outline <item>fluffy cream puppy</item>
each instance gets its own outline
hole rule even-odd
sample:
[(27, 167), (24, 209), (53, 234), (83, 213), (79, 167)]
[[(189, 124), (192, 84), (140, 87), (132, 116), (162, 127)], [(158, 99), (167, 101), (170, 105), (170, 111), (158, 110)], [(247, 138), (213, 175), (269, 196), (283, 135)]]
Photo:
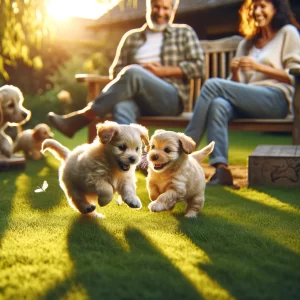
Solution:
[(24, 100), (23, 96), (21, 92), (17, 87), (10, 85), (5, 85), (0, 88), (0, 153), (7, 157), (11, 157), (13, 149), (13, 144), (12, 140), (4, 131), (7, 125), (12, 125), (23, 124), (29, 120), (31, 115), (30, 111), (24, 108), (22, 104)]
[(43, 141), (48, 138), (53, 138), (54, 134), (52, 133), (50, 127), (46, 124), (42, 123), (37, 125), (32, 129), (28, 129), (23, 131), (19, 134), (15, 143), (13, 147), (13, 153), (20, 151), (23, 151), (26, 157), (31, 159), (38, 160), (42, 158), (41, 150), (41, 146)]
[(214, 145), (214, 141), (200, 151), (193, 152), (195, 149), (195, 142), (189, 137), (182, 133), (177, 133), (172, 131), (156, 130), (154, 134), (151, 138), (149, 147), (147, 147), (147, 158), (149, 163), (147, 181), (147, 187), (151, 201), (148, 207), (152, 212), (159, 212), (173, 209), (177, 202), (186, 201), (185, 217), (196, 217), (200, 210), (204, 206), (205, 196), (205, 185), (206, 185), (204, 172), (200, 164), (206, 155), (212, 152)]
[(147, 145), (149, 141), (148, 134), (148, 130), (144, 127), (138, 124), (124, 125), (120, 125), (114, 122), (106, 121), (97, 125), (97, 136), (93, 143), (79, 146), (72, 151), (69, 150), (58, 142), (52, 139), (47, 139), (43, 142), (42, 147), (43, 154), (47, 149), (63, 162), (62, 163), (59, 171), (59, 177), (60, 185), (69, 201), (69, 204), (83, 214), (91, 214), (103, 219), (103, 215), (95, 212), (97, 201), (100, 206), (106, 206), (112, 199), (115, 192), (119, 194), (124, 202), (130, 207), (140, 209), (142, 206), (140, 199), (136, 196), (136, 180), (135, 173), (136, 165), (140, 162), (142, 151), (142, 141)]

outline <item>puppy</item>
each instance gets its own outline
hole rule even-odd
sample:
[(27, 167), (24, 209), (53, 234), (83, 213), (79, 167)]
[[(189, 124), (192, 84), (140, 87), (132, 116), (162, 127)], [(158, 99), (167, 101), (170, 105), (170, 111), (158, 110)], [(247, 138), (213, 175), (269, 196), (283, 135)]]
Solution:
[(214, 142), (212, 142), (202, 150), (192, 153), (195, 149), (195, 142), (189, 137), (182, 133), (178, 133), (170, 131), (160, 130), (156, 130), (150, 141), (150, 145), (146, 148), (148, 153), (147, 158), (149, 163), (147, 180), (147, 188), (151, 202), (148, 207), (153, 212), (158, 212), (168, 210), (172, 210), (175, 206), (177, 202), (186, 201), (185, 217), (196, 217), (200, 210), (204, 205), (205, 198), (204, 195), (206, 182), (204, 172), (200, 164), (206, 155), (212, 152), (214, 146)]
[(41, 146), (43, 141), (48, 138), (53, 138), (54, 134), (52, 133), (50, 127), (46, 124), (42, 123), (35, 126), (34, 129), (29, 129), (24, 131), (20, 133), (13, 147), (13, 153), (20, 151), (23, 151), (26, 157), (26, 158), (30, 158), (36, 160), (38, 160), (42, 158), (41, 150)]
[(24, 108), (22, 104), (24, 100), (23, 96), (21, 92), (17, 87), (10, 85), (6, 85), (0, 88), (0, 153), (7, 157), (11, 157), (13, 149), (12, 143), (12, 139), (4, 132), (5, 129), (8, 124), (14, 126), (23, 124), (29, 120), (31, 115), (30, 111)]
[(135, 173), (136, 165), (140, 162), (142, 151), (142, 141), (147, 146), (149, 142), (148, 131), (145, 127), (137, 124), (125, 125), (120, 125), (114, 122), (106, 121), (97, 125), (97, 136), (93, 143), (79, 146), (72, 151), (70, 151), (55, 140), (47, 139), (42, 143), (42, 153), (48, 150), (54, 154), (62, 163), (59, 172), (59, 177), (60, 185), (69, 201), (69, 204), (83, 214), (91, 214), (101, 218), (105, 217), (95, 212), (96, 207), (95, 202), (102, 206), (107, 205), (112, 199), (115, 192), (119, 194), (124, 202), (129, 206), (133, 208), (142, 208), (141, 200), (136, 196)]

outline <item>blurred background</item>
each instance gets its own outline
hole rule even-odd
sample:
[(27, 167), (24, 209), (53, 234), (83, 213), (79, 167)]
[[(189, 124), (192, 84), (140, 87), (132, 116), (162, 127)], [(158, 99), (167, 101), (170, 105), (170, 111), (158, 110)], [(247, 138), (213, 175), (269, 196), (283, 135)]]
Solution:
[[(140, 27), (145, 21), (145, 0), (40, 0), (26, 0), (22, 1), (10, 0), (0, 0), (0, 85), (11, 84), (20, 88), (24, 95), (25, 101), (24, 106), (32, 112), (32, 119), (23, 126), (31, 128), (37, 124), (46, 121), (46, 115), (50, 110), (60, 114), (80, 109), (86, 104), (87, 86), (75, 82), (75, 73), (92, 73), (106, 75), (115, 55), (116, 49), (122, 35), (130, 29)], [(243, 1), (239, 0), (181, 0), (175, 19), (175, 23), (186, 23), (193, 27), (200, 39), (212, 39), (230, 36), (238, 33), (239, 16), (238, 11)], [(300, 21), (300, 0), (290, 0), (291, 6), (297, 20)]]

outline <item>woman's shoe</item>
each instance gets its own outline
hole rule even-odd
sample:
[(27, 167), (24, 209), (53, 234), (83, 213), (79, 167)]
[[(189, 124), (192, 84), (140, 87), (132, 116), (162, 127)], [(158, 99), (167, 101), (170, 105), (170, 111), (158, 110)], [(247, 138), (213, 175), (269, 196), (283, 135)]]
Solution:
[(217, 170), (216, 171), (206, 184), (209, 186), (217, 186), (221, 185), (226, 186), (233, 186), (233, 178), (231, 173), (230, 170), (224, 167), (219, 167), (215, 169)]

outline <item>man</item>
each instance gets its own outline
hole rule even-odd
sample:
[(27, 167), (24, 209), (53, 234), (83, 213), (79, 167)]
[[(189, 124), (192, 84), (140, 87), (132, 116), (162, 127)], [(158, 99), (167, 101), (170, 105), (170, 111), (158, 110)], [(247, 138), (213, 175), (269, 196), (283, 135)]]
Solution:
[(49, 119), (56, 128), (68, 137), (72, 137), (77, 131), (91, 122), (97, 116), (103, 119), (107, 113), (112, 113), (114, 121), (123, 124), (135, 123), (138, 117), (142, 115), (151, 116), (176, 116), (182, 112), (189, 95), (189, 78), (202, 76), (204, 59), (203, 53), (196, 34), (192, 28), (187, 25), (172, 25), (179, 0), (147, 0), (146, 24), (138, 29), (131, 30), (123, 36), (117, 49), (116, 57), (109, 71), (111, 78), (114, 78), (103, 90), (99, 96), (88, 104), (84, 109), (64, 116), (60, 116), (49, 112)]

